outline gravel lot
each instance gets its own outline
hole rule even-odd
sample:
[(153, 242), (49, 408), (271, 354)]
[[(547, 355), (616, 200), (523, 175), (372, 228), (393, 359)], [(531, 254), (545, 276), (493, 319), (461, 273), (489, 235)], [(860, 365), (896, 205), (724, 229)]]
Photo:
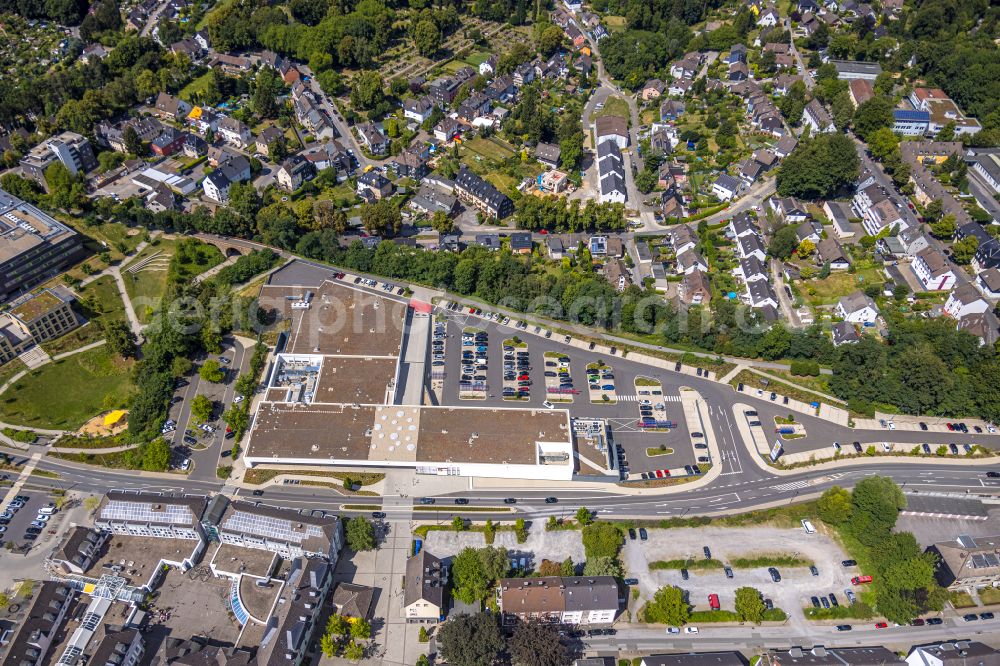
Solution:
[[(529, 556), (529, 562), (536, 567), (544, 558), (560, 562), (570, 556), (577, 565), (585, 560), (580, 532), (571, 530), (547, 532), (540, 523), (537, 527), (530, 529), (527, 541), (518, 545), (514, 532), (498, 532), (493, 545), (507, 548), (511, 556)], [(466, 547), (482, 548), (486, 545), (482, 533), (473, 532), (433, 531), (428, 534), (425, 545), (435, 556), (443, 558), (453, 556)]]
[[(662, 530), (650, 528), (648, 541), (627, 541), (622, 556), (629, 576), (637, 578), (642, 597), (647, 600), (661, 587), (668, 585), (678, 586), (690, 592), (690, 601), (697, 610), (708, 610), (708, 594), (718, 593), (722, 609), (733, 609), (736, 587), (753, 586), (789, 614), (792, 624), (804, 623), (801, 608), (810, 604), (810, 596), (835, 592), (840, 603), (848, 603), (843, 589), (850, 586), (850, 577), (858, 573), (856, 568), (846, 569), (840, 564), (847, 556), (835, 542), (820, 533), (808, 535), (801, 529), (782, 529), (769, 527), (729, 528), (706, 527)], [(684, 558), (703, 559), (702, 547), (708, 545), (714, 558), (726, 563), (733, 558), (765, 553), (796, 555), (814, 562), (821, 575), (813, 577), (807, 568), (779, 568), (782, 579), (778, 584), (772, 581), (766, 568), (734, 570), (734, 579), (727, 579), (722, 569), (691, 571), (689, 581), (683, 581), (679, 570), (649, 570), (648, 562)]]

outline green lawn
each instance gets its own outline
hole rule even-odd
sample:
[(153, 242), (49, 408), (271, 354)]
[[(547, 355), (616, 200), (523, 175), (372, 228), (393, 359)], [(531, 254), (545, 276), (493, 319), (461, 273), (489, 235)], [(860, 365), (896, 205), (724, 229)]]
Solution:
[(207, 91), (208, 86), (211, 80), (211, 73), (210, 71), (193, 80), (183, 88), (181, 90), (178, 96), (184, 100), (192, 103)]
[[(166, 289), (168, 273), (168, 266), (177, 249), (177, 241), (166, 239), (159, 239), (142, 250), (121, 272), (126, 290), (138, 318), (141, 322), (146, 323), (153, 312), (157, 309)], [(198, 242), (196, 253), (190, 254), (191, 260), (181, 264), (179, 268), (184, 276), (192, 277), (201, 273), (224, 261), (222, 253), (212, 245)], [(161, 253), (147, 266), (134, 272), (129, 272), (128, 268), (157, 253)]]
[(81, 347), (103, 338), (102, 322), (111, 319), (126, 319), (125, 308), (114, 280), (111, 276), (104, 276), (78, 290), (80, 299), (77, 305), (78, 313), (89, 322), (65, 335), (42, 344), (43, 349), (52, 356)]
[(624, 117), (630, 124), (631, 120), (631, 115), (628, 103), (624, 98), (618, 97), (609, 97), (604, 103), (603, 108), (593, 113), (594, 118), (610, 115)]
[(132, 389), (130, 378), (131, 362), (123, 361), (103, 348), (99, 348), (44, 365), (21, 378), (0, 397), (0, 420), (16, 425), (57, 429), (76, 429), (92, 417), (103, 411), (124, 406)]
[(502, 160), (512, 156), (514, 151), (495, 140), (479, 137), (466, 141), (461, 145), (467, 150), (488, 159)]
[(473, 67), (478, 69), (479, 65), (486, 61), (490, 57), (490, 53), (485, 51), (475, 51), (468, 54), (463, 58), (463, 62)]
[(609, 32), (616, 32), (625, 30), (627, 26), (627, 17), (610, 15), (603, 17), (603, 22)]
[(811, 280), (797, 284), (804, 301), (811, 305), (827, 305), (835, 303), (841, 297), (865, 288), (873, 282), (877, 284), (884, 281), (879, 270), (875, 268), (867, 268), (852, 274), (846, 271), (831, 273), (827, 278)]

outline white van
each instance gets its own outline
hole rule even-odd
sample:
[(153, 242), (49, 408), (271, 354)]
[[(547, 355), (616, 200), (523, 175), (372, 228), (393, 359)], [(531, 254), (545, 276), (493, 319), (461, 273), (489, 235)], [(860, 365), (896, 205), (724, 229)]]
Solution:
[(807, 534), (814, 534), (816, 531), (815, 527), (811, 523), (808, 519), (801, 519), (801, 523), (804, 529)]
[(42, 507), (38, 510), (38, 514), (50, 516), (56, 514), (56, 508), (53, 506), (46, 506)]

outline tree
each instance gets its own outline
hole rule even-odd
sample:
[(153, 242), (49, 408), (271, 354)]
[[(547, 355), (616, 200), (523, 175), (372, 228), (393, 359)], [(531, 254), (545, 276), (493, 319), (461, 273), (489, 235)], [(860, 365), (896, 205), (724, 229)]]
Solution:
[(600, 556), (600, 557), (589, 557), (584, 564), (583, 575), (588, 576), (605, 576), (622, 577), (624, 573), (623, 567), (617, 557)]
[(954, 214), (946, 214), (936, 221), (930, 224), (930, 230), (933, 236), (940, 239), (951, 239), (955, 234), (957, 227), (956, 218)]
[(645, 194), (650, 192), (656, 187), (658, 180), (658, 174), (655, 172), (647, 168), (640, 172), (635, 177), (635, 183), (640, 192)]
[(141, 468), (146, 471), (159, 472), (166, 471), (169, 467), (171, 455), (171, 448), (169, 443), (165, 440), (161, 438), (157, 438), (140, 448), (141, 454)]
[(334, 658), (338, 652), (338, 645), (337, 641), (333, 635), (329, 633), (327, 633), (322, 636), (320, 645), (323, 655), (328, 658)]
[(142, 142), (136, 130), (132, 125), (128, 125), (123, 132), (122, 138), (125, 146), (128, 153), (138, 156), (143, 156), (145, 153)]
[(495, 615), (488, 612), (471, 615), (461, 614), (451, 618), (438, 629), (438, 640), (441, 654), (452, 666), (481, 666), (493, 664), (505, 646), (503, 638)]
[(643, 612), (646, 623), (666, 624), (673, 626), (682, 626), (687, 622), (690, 616), (690, 606), (684, 601), (684, 593), (679, 587), (668, 586), (659, 589), (654, 595), (653, 599), (645, 605)]
[(349, 634), (350, 628), (349, 623), (346, 618), (340, 615), (331, 615), (328, 619), (325, 629), (328, 635), (341, 636), (345, 636)]
[(344, 648), (344, 657), (350, 661), (360, 661), (364, 656), (364, 650), (363, 646), (352, 639)]
[(375, 71), (364, 71), (355, 77), (350, 95), (351, 104), (357, 109), (366, 111), (374, 108), (385, 100), (384, 83), (380, 74)]
[(214, 401), (202, 394), (198, 394), (191, 400), (191, 414), (197, 423), (204, 423), (210, 420), (214, 407)]
[(575, 576), (575, 566), (573, 562), (572, 558), (568, 557), (560, 564), (560, 571), (559, 575), (567, 577)]
[(943, 214), (943, 201), (939, 199), (936, 199), (929, 202), (925, 208), (925, 220), (932, 223), (940, 219)]
[(413, 34), (413, 39), (414, 45), (420, 55), (426, 56), (430, 56), (436, 53), (440, 49), (442, 35), (440, 31), (433, 21), (429, 20), (421, 20), (414, 25)]
[(979, 246), (979, 240), (975, 236), (969, 235), (955, 242), (952, 246), (952, 256), (956, 263), (963, 265), (968, 265), (974, 256)]
[(563, 32), (558, 26), (550, 25), (543, 30), (539, 39), (538, 46), (538, 50), (546, 56), (550, 56), (558, 50), (562, 44), (563, 40)]
[(217, 360), (213, 359), (208, 359), (203, 363), (199, 369), (199, 375), (202, 380), (209, 382), (218, 383), (222, 381), (224, 377), (224, 372)]
[[(422, 654), (417, 658), (416, 666), (431, 666), (427, 655)], [(423, 627), (420, 628), (423, 629)]]
[(870, 476), (857, 483), (852, 494), (852, 513), (848, 525), (853, 535), (866, 545), (872, 545), (889, 535), (896, 522), (900, 510), (906, 506), (905, 496), (892, 479), (888, 477)]
[(580, 506), (576, 513), (576, 522), (582, 526), (590, 525), (593, 521), (593, 517), (589, 509), (586, 508), (586, 507)]
[(283, 135), (271, 141), (267, 146), (268, 152), (268, 156), (272, 162), (279, 163), (287, 157), (288, 153), (287, 141)]
[(759, 624), (763, 619), (765, 608), (761, 593), (757, 589), (750, 587), (741, 587), (736, 589), (735, 594), (735, 610), (740, 621), (746, 621)]
[(366, 620), (362, 618), (355, 618), (351, 620), (350, 632), (352, 637), (358, 639), (368, 639), (371, 635), (371, 624)]
[(245, 433), (249, 426), (249, 417), (248, 410), (240, 408), (240, 405), (233, 405), (223, 413), (222, 419), (233, 432), (233, 437), (235, 441), (239, 441)]
[(768, 249), (770, 255), (780, 260), (785, 260), (791, 257), (798, 246), (798, 238), (796, 226), (790, 224), (779, 227), (774, 233)]
[(465, 523), (464, 519), (460, 516), (454, 516), (452, 522), (452, 528), (455, 532), (459, 532), (465, 530)]
[(883, 95), (877, 95), (859, 105), (853, 116), (854, 131), (865, 141), (877, 130), (890, 128), (893, 124), (893, 113), (894, 105), (891, 98)]
[(796, 250), (796, 255), (800, 258), (809, 258), (816, 250), (816, 244), (811, 240), (807, 238), (800, 242)]
[(106, 342), (106, 347), (116, 354), (124, 358), (130, 358), (135, 357), (136, 351), (137, 337), (126, 321), (119, 319), (112, 319), (101, 322)]
[(431, 219), (431, 227), (440, 234), (451, 233), (454, 228), (454, 221), (443, 211), (437, 210), (433, 215)]
[(399, 209), (388, 199), (383, 199), (373, 204), (365, 204), (361, 210), (361, 217), (362, 223), (367, 232), (373, 235), (388, 236), (397, 234), (401, 227), (402, 221)]
[(454, 559), (452, 565), (452, 580), (455, 596), (466, 603), (472, 603), (478, 600), (484, 599), (489, 592), (492, 579), (488, 578), (478, 554), (474, 548), (464, 548)]
[(513, 631), (507, 645), (514, 664), (518, 666), (562, 666), (570, 662), (566, 646), (561, 642), (558, 627), (553, 624), (544, 624), (536, 622), (518, 622)]
[(272, 118), (276, 116), (278, 111), (277, 96), (281, 89), (283, 84), (277, 73), (272, 67), (264, 66), (258, 71), (254, 81), (254, 90), (251, 104), (255, 114), (261, 118)]
[(846, 136), (840, 133), (824, 133), (814, 138), (801, 140), (796, 148), (783, 162), (778, 171), (776, 179), (778, 192), (782, 196), (796, 196), (808, 199), (814, 199), (833, 196), (839, 189), (855, 182), (860, 172), (860, 161), (852, 141)]
[(610, 523), (602, 522), (589, 525), (582, 529), (582, 540), (588, 560), (595, 557), (616, 557), (620, 548), (622, 535), (618, 527)]
[(869, 150), (874, 158), (879, 161), (883, 162), (898, 152), (899, 140), (898, 136), (888, 127), (881, 127), (871, 132), (867, 138)]
[(830, 525), (837, 526), (845, 524), (849, 519), (852, 511), (851, 498), (851, 493), (847, 490), (838, 486), (834, 486), (824, 491), (817, 503), (820, 519)]
[(418, 641), (422, 643), (429, 643), (430, 637), (425, 627), (421, 625), (418, 635)]
[(373, 525), (368, 519), (358, 516), (347, 521), (345, 532), (346, 541), (349, 548), (353, 551), (357, 552), (373, 550), (376, 548), (376, 542)]

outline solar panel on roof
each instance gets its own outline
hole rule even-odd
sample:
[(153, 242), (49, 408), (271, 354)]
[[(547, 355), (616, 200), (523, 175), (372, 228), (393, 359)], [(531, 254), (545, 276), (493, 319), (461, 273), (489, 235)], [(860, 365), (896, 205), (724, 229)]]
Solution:
[(984, 557), (987, 567), (1000, 567), (1000, 557), (993, 553), (985, 553)]
[(972, 567), (977, 569), (981, 568), (985, 568), (987, 566), (985, 556), (977, 553), (971, 556), (972, 563)]
[(101, 517), (110, 520), (119, 520), (164, 523), (176, 525), (193, 523), (195, 519), (193, 513), (187, 505), (167, 504), (154, 504), (147, 502), (121, 501), (111, 501), (101, 510)]

